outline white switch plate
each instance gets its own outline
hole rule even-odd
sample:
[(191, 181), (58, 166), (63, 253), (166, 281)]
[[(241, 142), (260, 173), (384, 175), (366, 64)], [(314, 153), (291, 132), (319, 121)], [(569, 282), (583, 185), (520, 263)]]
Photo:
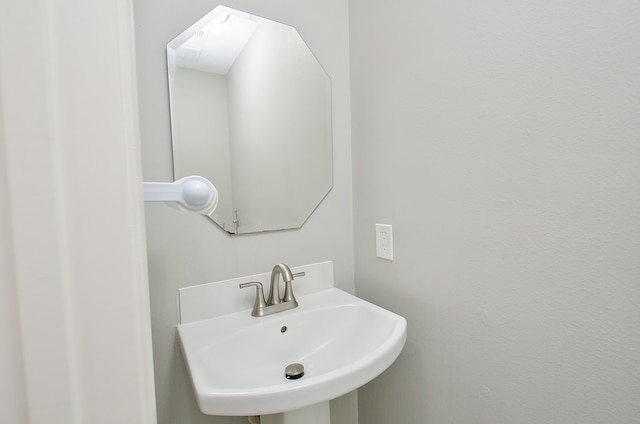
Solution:
[(375, 224), (376, 234), (376, 255), (377, 257), (389, 260), (393, 260), (393, 246), (392, 225), (384, 224)]

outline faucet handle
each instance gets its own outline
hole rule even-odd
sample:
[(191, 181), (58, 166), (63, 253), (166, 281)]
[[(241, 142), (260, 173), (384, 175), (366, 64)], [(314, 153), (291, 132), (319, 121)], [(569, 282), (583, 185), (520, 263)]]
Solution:
[(285, 291), (284, 296), (282, 300), (284, 302), (292, 302), (297, 306), (298, 304), (293, 293), (292, 285), (292, 281), (295, 277), (299, 277), (304, 276), (307, 274), (304, 272), (300, 272), (296, 273), (292, 273), (292, 280), (290, 281), (285, 281)]
[(256, 297), (253, 309), (251, 315), (257, 317), (264, 315), (264, 309), (266, 306), (266, 302), (264, 296), (263, 285), (259, 282), (249, 282), (245, 283), (241, 283), (238, 287), (243, 288), (254, 286), (256, 287)]

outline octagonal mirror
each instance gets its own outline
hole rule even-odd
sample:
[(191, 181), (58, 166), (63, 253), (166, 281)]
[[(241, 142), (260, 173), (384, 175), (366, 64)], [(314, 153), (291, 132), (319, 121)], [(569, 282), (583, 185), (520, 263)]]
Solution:
[(174, 174), (176, 179), (189, 175), (201, 175), (213, 182), (219, 192), (219, 206), (209, 217), (227, 233), (236, 234), (296, 228), (301, 227), (332, 188), (331, 82), (328, 76), (294, 27), (222, 6), (218, 6), (170, 42), (167, 47)]

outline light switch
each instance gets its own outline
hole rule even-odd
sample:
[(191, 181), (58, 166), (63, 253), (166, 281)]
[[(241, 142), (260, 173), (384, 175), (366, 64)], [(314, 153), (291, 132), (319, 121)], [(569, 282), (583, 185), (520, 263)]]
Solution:
[(375, 224), (376, 234), (376, 255), (377, 257), (389, 260), (393, 260), (393, 246), (392, 225), (382, 224)]

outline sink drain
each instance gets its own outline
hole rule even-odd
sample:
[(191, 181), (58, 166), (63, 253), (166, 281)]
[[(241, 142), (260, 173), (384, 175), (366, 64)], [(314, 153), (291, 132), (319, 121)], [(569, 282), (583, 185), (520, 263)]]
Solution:
[(285, 368), (285, 377), (288, 379), (298, 379), (304, 376), (304, 367), (302, 364), (298, 363), (292, 363)]

